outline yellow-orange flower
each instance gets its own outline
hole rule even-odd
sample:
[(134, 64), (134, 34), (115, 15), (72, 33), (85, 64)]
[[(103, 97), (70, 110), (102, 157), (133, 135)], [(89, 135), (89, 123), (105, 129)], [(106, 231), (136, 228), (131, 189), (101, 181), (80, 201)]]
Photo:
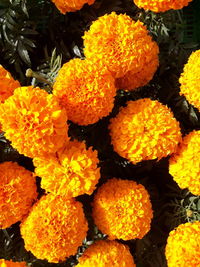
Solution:
[(180, 94), (184, 95), (189, 102), (193, 105), (200, 110), (200, 82), (199, 84), (200, 76), (200, 50), (196, 50), (198, 51), (193, 52), (190, 56), (187, 63), (185, 64), (183, 72), (179, 80), (180, 84), (181, 84), (180, 89)]
[(122, 14), (118, 15), (114, 12), (110, 13), (112, 14), (102, 16), (96, 21), (92, 24), (88, 32), (83, 36), (85, 49), (84, 49), (85, 57), (93, 61), (99, 60), (103, 65), (107, 66), (109, 70), (115, 78), (120, 78), (127, 74), (130, 70), (132, 74), (137, 73), (143, 70), (146, 64), (150, 62), (155, 56), (155, 54), (158, 54), (158, 47), (156, 43), (152, 39), (143, 23), (139, 21), (135, 22), (129, 16)]
[(68, 139), (67, 130), (68, 132), (67, 122), (66, 124), (67, 118), (66, 111), (60, 107), (56, 97), (39, 88), (35, 88), (31, 87), (20, 87), (15, 90), (13, 95), (6, 100), (5, 103), (0, 106), (0, 121), (2, 125), (2, 128), (5, 133), (6, 138), (12, 142), (12, 146), (18, 150), (21, 153), (29, 157), (34, 157), (48, 152), (56, 152)]
[(100, 64), (95, 63), (95, 64), (87, 60), (74, 59), (63, 65), (59, 72), (55, 83), (53, 92), (60, 100), (61, 105), (66, 109), (68, 116), (69, 120), (80, 125), (86, 125), (96, 123), (100, 119), (108, 115), (112, 110), (114, 103), (114, 98), (116, 94), (115, 82), (114, 79), (104, 66), (103, 68)]
[(2, 259), (0, 259), (0, 267), (26, 267), (26, 265), (27, 267), (26, 262), (15, 262)]
[(181, 9), (189, 4), (192, 0), (133, 0), (136, 5), (140, 8), (142, 8), (146, 10), (150, 10), (156, 12), (164, 12), (171, 9), (178, 10), (176, 9)]
[(20, 83), (18, 81), (14, 80), (10, 73), (6, 70), (0, 65), (0, 103), (4, 103), (4, 102), (7, 98), (13, 94), (14, 90), (18, 87), (20, 87)]
[(96, 0), (52, 0), (53, 4), (54, 2), (57, 8), (58, 8), (61, 13), (66, 14), (68, 12), (73, 12), (79, 10), (83, 7), (84, 4), (92, 5), (95, 1)]
[(78, 247), (82, 245), (82, 242), (86, 235), (88, 229), (88, 225), (83, 212), (82, 204), (74, 199), (68, 199), (64, 197), (51, 194), (42, 197), (33, 207), (27, 218), (21, 223), (21, 233), (25, 243), (25, 248), (33, 253), (38, 259), (46, 259), (47, 261), (56, 263), (60, 261), (64, 261), (69, 256), (76, 254)]
[(191, 223), (187, 223), (179, 225), (175, 230), (171, 231), (167, 240), (166, 250), (165, 251), (168, 267), (196, 267), (200, 266), (200, 222), (198, 221)]
[(22, 220), (22, 218), (28, 214), (31, 207), (33, 203), (37, 197), (37, 191), (34, 174), (21, 166), (14, 162), (5, 162), (0, 164), (0, 228), (6, 228), (17, 222)]
[(59, 151), (55, 154), (50, 155), (47, 157), (35, 158), (33, 162), (36, 168), (35, 173), (42, 178), (41, 183), (41, 187), (45, 189), (47, 192), (51, 192), (58, 195), (63, 195), (69, 197), (75, 197), (82, 194), (92, 194), (98, 181), (100, 177), (100, 170), (97, 166), (99, 162), (97, 154), (97, 151), (93, 151), (91, 146), (88, 150), (85, 144), (86, 143), (75, 141), (69, 143), (66, 147)]
[(200, 170), (200, 160), (199, 156), (200, 152), (200, 131), (194, 131), (189, 134), (183, 138), (183, 140), (177, 150), (175, 154), (172, 155), (169, 162), (169, 172), (180, 187), (182, 189), (188, 188), (192, 193), (196, 195), (200, 195), (200, 176), (199, 178)]
[(157, 101), (153, 101), (147, 98), (134, 101), (129, 101), (126, 107), (121, 108), (120, 112), (115, 118), (111, 119), (110, 129), (111, 139), (114, 149), (119, 155), (127, 159), (134, 164), (146, 160), (160, 159), (169, 155), (175, 152), (178, 144), (181, 140), (181, 134), (179, 124), (168, 107), (163, 105)]
[(144, 186), (133, 181), (116, 179), (117, 178), (113, 178), (101, 186), (98, 190), (94, 198), (93, 207), (93, 215), (94, 221), (97, 226), (103, 233), (108, 235), (108, 238), (112, 240), (117, 239), (129, 240), (132, 239), (139, 238), (139, 239), (143, 238), (150, 229), (151, 220), (153, 215), (152, 208), (148, 193), (144, 187)]
[(128, 246), (122, 244), (116, 241), (102, 240), (100, 240), (88, 247), (85, 251), (82, 256), (78, 259), (80, 263), (76, 266), (79, 267), (87, 267), (91, 266), (96, 267), (109, 267), (107, 266), (114, 267), (134, 267), (136, 266), (134, 262), (134, 260), (129, 250)]

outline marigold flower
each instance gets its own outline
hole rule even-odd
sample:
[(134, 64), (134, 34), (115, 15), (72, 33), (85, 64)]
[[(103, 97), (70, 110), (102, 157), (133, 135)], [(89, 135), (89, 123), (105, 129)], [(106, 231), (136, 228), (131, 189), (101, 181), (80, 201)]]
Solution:
[(121, 108), (120, 112), (115, 118), (111, 119), (110, 129), (111, 139), (114, 149), (119, 155), (127, 159), (134, 164), (146, 160), (160, 159), (169, 155), (176, 151), (177, 146), (181, 139), (181, 134), (179, 124), (168, 107), (163, 105), (157, 101), (153, 101), (147, 98), (143, 99), (140, 99), (136, 101), (129, 101), (126, 107)]
[(152, 208), (148, 193), (145, 188), (141, 185), (133, 181), (116, 179), (117, 178), (113, 178), (101, 186), (98, 190), (94, 198), (93, 207), (93, 215), (94, 221), (98, 228), (105, 234), (107, 234), (110, 240), (117, 239), (129, 240), (137, 238), (141, 239), (150, 229), (151, 220), (153, 215)]
[(189, 134), (183, 138), (183, 140), (177, 150), (175, 154), (172, 155), (169, 162), (169, 171), (172, 176), (182, 190), (183, 189), (187, 188), (195, 195), (200, 195), (200, 180), (199, 176), (200, 170), (200, 160), (199, 156), (200, 150), (200, 131), (194, 131)]
[(135, 22), (129, 16), (122, 14), (118, 15), (114, 12), (110, 13), (112, 14), (107, 15), (107, 14), (101, 17), (91, 25), (90, 30), (84, 34), (83, 38), (84, 40), (84, 52), (87, 59), (94, 61), (98, 60), (104, 64), (109, 70), (115, 78), (120, 78), (127, 74), (130, 70), (132, 74), (137, 73), (142, 71), (150, 61), (154, 60), (155, 54), (157, 57), (158, 51), (158, 47), (156, 43), (152, 39), (143, 23), (139, 21)]
[(85, 267), (92, 266), (105, 267), (109, 266), (116, 267), (134, 267), (136, 266), (134, 262), (133, 258), (129, 250), (128, 246), (122, 244), (116, 241), (102, 240), (100, 240), (88, 247), (85, 251), (82, 256), (78, 259), (80, 263), (76, 266), (79, 267)]
[(191, 223), (187, 223), (179, 225), (175, 230), (171, 231), (167, 240), (167, 243), (165, 252), (168, 265), (168, 267), (195, 267), (200, 266), (200, 222), (198, 221)]
[(33, 173), (20, 166), (15, 162), (5, 162), (0, 164), (0, 228), (6, 228), (17, 222), (22, 220), (23, 217), (27, 215), (34, 201), (37, 197), (37, 190), (35, 180)]
[(9, 261), (4, 259), (0, 259), (0, 267), (26, 267), (26, 265), (27, 267), (26, 262), (17, 262)]
[(73, 12), (81, 9), (84, 5), (85, 4), (91, 5), (96, 1), (94, 0), (52, 0), (52, 1), (56, 6), (62, 14), (66, 14), (68, 12)]
[(31, 87), (20, 87), (15, 90), (13, 95), (6, 100), (5, 103), (0, 106), (0, 121), (2, 125), (2, 128), (5, 133), (6, 138), (12, 142), (12, 146), (18, 150), (21, 153), (29, 157), (34, 157), (46, 153), (55, 152), (60, 148), (61, 148), (68, 138), (67, 132), (68, 128), (66, 123), (67, 119), (66, 111), (60, 107), (56, 97), (39, 88), (35, 88)]
[(140, 8), (142, 8), (146, 10), (150, 10), (156, 12), (163, 12), (167, 11), (171, 9), (178, 10), (176, 9), (181, 9), (189, 4), (192, 0), (133, 0), (135, 4), (136, 5)]
[(85, 125), (92, 124), (96, 122), (100, 119), (108, 115), (112, 110), (114, 103), (114, 98), (116, 94), (115, 82), (114, 79), (105, 67), (103, 67), (98, 64), (94, 64), (88, 60), (74, 59), (63, 65), (61, 69), (58, 74), (54, 87), (53, 93), (58, 97), (62, 106), (66, 109), (68, 116), (69, 120), (81, 125)]
[(187, 64), (185, 64), (183, 72), (179, 80), (180, 84), (181, 84), (180, 89), (180, 94), (184, 95), (188, 101), (189, 102), (196, 107), (200, 112), (200, 86), (199, 82), (200, 68), (200, 50), (197, 50), (191, 54), (188, 60)]
[(47, 192), (49, 192), (60, 195), (64, 195), (70, 197), (75, 197), (82, 194), (92, 194), (95, 189), (95, 185), (97, 184), (100, 177), (100, 169), (96, 166), (99, 162), (98, 158), (97, 151), (93, 151), (91, 146), (88, 150), (85, 144), (86, 143), (75, 141), (69, 143), (66, 147), (54, 154), (47, 156), (49, 157), (34, 158), (34, 164), (36, 168), (35, 173), (42, 178), (41, 185)]
[(33, 207), (27, 218), (21, 223), (21, 234), (24, 239), (26, 249), (34, 254), (38, 259), (46, 259), (47, 261), (56, 263), (60, 261), (64, 261), (69, 256), (76, 254), (78, 247), (82, 245), (82, 242), (86, 235), (88, 229), (88, 225), (83, 212), (82, 204), (74, 199), (68, 199), (64, 197), (51, 194), (42, 197)]

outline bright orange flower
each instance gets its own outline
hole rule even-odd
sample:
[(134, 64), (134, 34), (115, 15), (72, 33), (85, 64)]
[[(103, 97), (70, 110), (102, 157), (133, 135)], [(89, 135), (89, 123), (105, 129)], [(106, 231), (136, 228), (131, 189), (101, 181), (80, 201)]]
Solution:
[(64, 14), (68, 12), (73, 12), (81, 9), (82, 8), (84, 4), (92, 5), (95, 1), (96, 0), (52, 0), (53, 4), (54, 2), (57, 8), (58, 8), (60, 12)]
[(26, 262), (15, 262), (2, 259), (0, 259), (0, 267), (26, 267), (26, 265), (27, 267)]

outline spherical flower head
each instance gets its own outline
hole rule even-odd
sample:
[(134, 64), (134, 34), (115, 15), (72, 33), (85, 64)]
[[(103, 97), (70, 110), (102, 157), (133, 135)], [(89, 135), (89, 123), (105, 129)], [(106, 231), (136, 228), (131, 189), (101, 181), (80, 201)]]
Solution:
[(5, 100), (13, 94), (14, 90), (18, 87), (20, 87), (20, 83), (18, 81), (14, 80), (10, 73), (6, 70), (0, 65), (0, 103), (4, 103)]
[(107, 69), (100, 64), (94, 64), (88, 60), (74, 59), (63, 65), (58, 74), (54, 87), (53, 94), (58, 97), (62, 106), (66, 109), (68, 116), (69, 120), (80, 125), (87, 125), (95, 123), (100, 119), (108, 115), (112, 110), (114, 103), (114, 98), (116, 94), (115, 82), (114, 79)]
[(92, 5), (95, 1), (96, 0), (52, 0), (53, 4), (54, 2), (56, 6), (62, 14), (66, 14), (68, 12), (74, 12), (81, 9), (82, 8), (84, 4)]
[(200, 131), (194, 131), (184, 137), (175, 154), (172, 155), (169, 162), (169, 171), (172, 176), (182, 190), (183, 189), (187, 188), (195, 195), (200, 195), (200, 180), (199, 176), (200, 170), (200, 160), (199, 156), (200, 150)]
[(109, 266), (116, 267), (136, 267), (132, 256), (129, 250), (128, 246), (122, 244), (116, 241), (103, 240), (99, 240), (84, 251), (83, 255), (78, 259), (80, 263), (76, 266), (79, 267), (85, 267), (92, 266), (105, 267)]
[(146, 160), (160, 159), (169, 155), (175, 152), (178, 144), (181, 140), (181, 134), (179, 124), (168, 107), (163, 105), (159, 102), (145, 98), (134, 101), (129, 101), (126, 107), (123, 107), (115, 118), (111, 119), (110, 129), (111, 139), (114, 149), (119, 155), (127, 159), (134, 164)]
[(63, 261), (70, 256), (76, 254), (78, 247), (82, 245), (82, 242), (86, 235), (88, 229), (88, 225), (83, 212), (82, 204), (74, 199), (68, 199), (64, 197), (51, 194), (42, 197), (33, 207), (27, 218), (21, 223), (21, 234), (24, 239), (26, 249), (31, 252), (39, 259), (45, 259), (51, 262), (58, 263), (59, 261)]
[(187, 223), (179, 225), (175, 230), (171, 231), (167, 240), (167, 243), (165, 253), (167, 261), (168, 267), (188, 267), (186, 266), (195, 267), (200, 266), (200, 222), (198, 221), (191, 223)]
[(0, 259), (0, 267), (26, 267), (26, 265), (27, 267), (26, 262), (15, 262), (2, 259)]
[(152, 39), (143, 23), (139, 21), (135, 22), (129, 16), (122, 14), (118, 15), (114, 12), (110, 13), (112, 14), (102, 16), (92, 24), (88, 32), (85, 32), (83, 37), (84, 41), (84, 51), (86, 58), (87, 58), (95, 62), (97, 60), (103, 63), (109, 70), (115, 78), (119, 78), (124, 76), (128, 71), (132, 71), (132, 73), (137, 73), (143, 70), (144, 66), (152, 60), (152, 51), (156, 51), (158, 54), (158, 48), (156, 44)]
[(0, 164), (0, 228), (6, 228), (17, 222), (22, 220), (24, 216), (28, 214), (34, 201), (36, 200), (37, 196), (37, 191), (35, 178), (32, 172), (31, 172), (14, 162), (5, 162)]
[(137, 238), (142, 239), (150, 229), (151, 220), (153, 215), (152, 206), (150, 200), (149, 195), (144, 186), (133, 181), (116, 179), (114, 178), (109, 180), (99, 188), (94, 198), (93, 207), (93, 215), (94, 221), (98, 228), (105, 234), (107, 234), (110, 240), (119, 239), (128, 240)]
[(48, 192), (69, 197), (74, 197), (78, 196), (82, 194), (92, 194), (98, 181), (100, 177), (100, 170), (97, 166), (99, 162), (98, 158), (97, 151), (93, 151), (92, 147), (86, 149), (86, 143), (75, 141), (69, 143), (66, 147), (54, 154), (49, 155), (48, 157), (36, 158), (35, 157), (33, 161), (36, 168), (35, 173), (42, 178), (41, 183), (41, 187), (45, 189)]
[(135, 4), (136, 5), (140, 8), (142, 8), (146, 10), (150, 10), (154, 12), (164, 12), (172, 9), (177, 10), (177, 9), (181, 9), (189, 4), (192, 0), (133, 0)]
[(193, 52), (190, 56), (187, 63), (185, 64), (183, 72), (179, 80), (180, 84), (181, 84), (180, 89), (180, 94), (184, 95), (188, 101), (190, 103), (196, 107), (200, 112), (200, 85), (198, 81), (199, 81), (200, 69), (200, 50), (196, 50), (198, 51)]
[(67, 132), (68, 132), (66, 111), (60, 107), (56, 97), (39, 88), (35, 88), (31, 87), (20, 87), (15, 90), (13, 95), (6, 100), (5, 103), (0, 106), (0, 121), (2, 125), (2, 128), (5, 133), (6, 138), (11, 141), (13, 147), (26, 156), (31, 157), (35, 157), (46, 153), (55, 152), (68, 140)]

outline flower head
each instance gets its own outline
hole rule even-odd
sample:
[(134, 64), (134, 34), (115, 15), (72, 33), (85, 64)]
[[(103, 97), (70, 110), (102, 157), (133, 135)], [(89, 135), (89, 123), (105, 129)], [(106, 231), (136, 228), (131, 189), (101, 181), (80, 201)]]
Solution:
[(9, 261), (4, 259), (0, 259), (0, 267), (26, 267), (26, 265), (27, 267), (26, 262), (17, 262)]
[(82, 8), (84, 4), (92, 5), (95, 1), (96, 0), (52, 0), (53, 4), (54, 2), (57, 8), (58, 8), (60, 12), (64, 14), (68, 12), (73, 12), (81, 9)]
[(200, 266), (200, 222), (198, 221), (191, 223), (187, 223), (179, 225), (175, 230), (171, 231), (167, 240), (166, 250), (165, 251), (168, 267), (195, 267)]
[(200, 111), (200, 86), (199, 82), (200, 68), (200, 50), (197, 50), (191, 54), (188, 60), (188, 61), (184, 67), (183, 73), (182, 73), (180, 78), (179, 81), (181, 85), (180, 88), (180, 93), (186, 97), (186, 99)]
[(133, 0), (135, 4), (136, 5), (140, 8), (142, 8), (146, 10), (150, 10), (156, 12), (163, 12), (167, 11), (171, 9), (178, 10), (176, 9), (181, 9), (189, 4), (192, 0)]
[(6, 138), (12, 142), (12, 146), (18, 150), (21, 153), (29, 157), (33, 157), (47, 153), (54, 152), (61, 148), (68, 139), (68, 135), (67, 134), (68, 128), (66, 123), (67, 119), (66, 111), (60, 107), (56, 97), (38, 88), (35, 88), (31, 87), (20, 87), (15, 90), (14, 94), (5, 101), (5, 103), (0, 106), (0, 121), (2, 125), (2, 128), (5, 133)]
[(188, 188), (194, 195), (200, 195), (200, 179), (199, 175), (200, 171), (200, 160), (199, 156), (200, 152), (200, 131), (194, 131), (189, 134), (183, 138), (183, 140), (177, 150), (175, 154), (172, 155), (169, 162), (169, 172), (180, 187), (182, 189)]
[(92, 266), (105, 267), (109, 266), (116, 267), (134, 267), (136, 266), (134, 262), (133, 258), (129, 250), (128, 246), (122, 244), (116, 241), (102, 240), (100, 240), (88, 247), (85, 251), (82, 256), (78, 259), (80, 263), (76, 266), (79, 267), (85, 267)]
[(145, 188), (141, 185), (133, 181), (116, 179), (117, 178), (113, 178), (101, 186), (98, 190), (94, 198), (93, 209), (93, 215), (94, 221), (97, 226), (103, 233), (108, 235), (109, 239), (119, 239), (128, 240), (137, 238), (141, 239), (150, 229), (151, 220), (153, 215), (152, 208), (148, 193)]
[(14, 162), (5, 162), (0, 164), (0, 228), (6, 228), (17, 222), (22, 220), (24, 216), (26, 216), (29, 212), (33, 203), (37, 197), (37, 191), (35, 178), (32, 172), (31, 172)]
[(158, 52), (158, 48), (156, 43), (152, 39), (143, 23), (139, 21), (135, 22), (129, 16), (122, 14), (118, 15), (114, 12), (110, 13), (112, 14), (102, 16), (92, 24), (88, 32), (85, 32), (84, 38), (84, 51), (86, 58), (94, 61), (98, 60), (104, 64), (109, 70), (113, 74), (115, 78), (119, 78), (125, 76), (130, 70), (133, 75), (134, 74), (142, 71), (149, 62), (154, 59), (155, 55), (157, 56)]
[(59, 99), (62, 106), (66, 109), (68, 116), (69, 120), (80, 125), (85, 125), (92, 124), (96, 122), (100, 119), (108, 115), (112, 110), (114, 103), (114, 98), (116, 94), (115, 82), (114, 79), (104, 66), (103, 68), (100, 64), (94, 64), (87, 60), (74, 59), (63, 65), (59, 72), (55, 83), (53, 92)]
[(49, 194), (42, 197), (33, 207), (27, 218), (21, 223), (21, 234), (24, 239), (26, 249), (34, 254), (38, 259), (46, 259), (47, 261), (56, 263), (60, 261), (64, 261), (69, 256), (76, 254), (78, 247), (82, 245), (82, 242), (86, 235), (88, 229), (88, 225), (82, 208), (82, 204), (74, 199), (67, 199), (64, 197)]
[(41, 187), (47, 191), (55, 194), (62, 195), (70, 197), (75, 197), (82, 194), (91, 194), (95, 189), (95, 185), (97, 184), (100, 177), (100, 169), (96, 166), (99, 162), (97, 155), (97, 151), (93, 151), (92, 148), (86, 149), (85, 143), (76, 141), (70, 142), (66, 147), (62, 149), (55, 154), (49, 155), (48, 157), (34, 158), (34, 165), (36, 166), (35, 173), (42, 178), (41, 183)]
[(153, 101), (147, 98), (144, 99), (140, 99), (136, 101), (129, 101), (126, 107), (121, 108), (120, 112), (115, 118), (111, 119), (110, 129), (111, 139), (114, 149), (119, 155), (127, 159), (134, 164), (146, 160), (160, 159), (174, 153), (178, 144), (181, 140), (181, 134), (179, 124), (173, 116), (173, 115), (169, 108), (157, 101)]

